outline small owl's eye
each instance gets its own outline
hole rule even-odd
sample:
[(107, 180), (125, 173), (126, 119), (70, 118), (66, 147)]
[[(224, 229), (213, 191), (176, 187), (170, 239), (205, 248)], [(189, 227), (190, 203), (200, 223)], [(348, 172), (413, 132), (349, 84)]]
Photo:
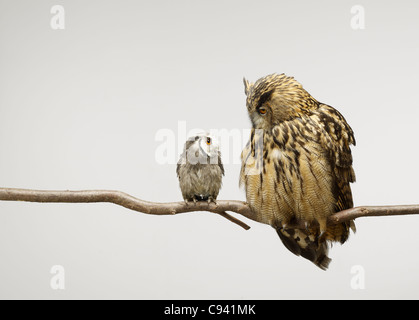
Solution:
[(259, 113), (263, 115), (266, 114), (267, 110), (268, 109), (261, 107), (263, 108), (259, 108), (258, 111)]
[(211, 138), (209, 137), (208, 136), (206, 141), (207, 145), (210, 145), (211, 143)]

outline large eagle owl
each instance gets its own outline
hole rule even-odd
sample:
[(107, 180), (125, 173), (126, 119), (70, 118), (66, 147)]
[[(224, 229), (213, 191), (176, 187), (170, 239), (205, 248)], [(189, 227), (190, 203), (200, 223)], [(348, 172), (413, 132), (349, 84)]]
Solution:
[[(344, 243), (348, 238), (350, 230), (356, 231), (353, 221), (332, 225), (327, 223), (327, 218), (336, 212), (353, 207), (350, 183), (355, 181), (350, 145), (355, 145), (355, 141), (353, 131), (339, 111), (314, 99), (294, 78), (281, 74), (272, 74), (257, 80), (254, 84), (244, 80), (246, 97), (246, 104), (252, 125), (250, 140), (241, 154), (242, 163), (240, 183), (245, 189), (247, 202), (256, 215), (258, 221), (268, 224), (275, 228), (284, 245), (292, 252), (311, 261), (323, 270), (327, 269), (331, 260), (328, 256), (328, 244), (332, 242)], [(294, 225), (302, 225), (306, 228), (295, 228)]]

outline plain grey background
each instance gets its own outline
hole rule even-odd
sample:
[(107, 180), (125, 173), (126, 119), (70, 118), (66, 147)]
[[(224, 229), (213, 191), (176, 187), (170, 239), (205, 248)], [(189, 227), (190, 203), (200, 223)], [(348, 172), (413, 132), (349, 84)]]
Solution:
[[(418, 151), (419, 9), (417, 1), (124, 1), (60, 1), (0, 0), (0, 186), (5, 187), (60, 190), (107, 189), (121, 190), (145, 200), (165, 202), (181, 200), (174, 164), (159, 164), (154, 154), (161, 142), (156, 141), (156, 133), (163, 128), (177, 133), (179, 121), (186, 121), (187, 128), (248, 130), (249, 126), (242, 81), (243, 75), (251, 81), (274, 72), (295, 76), (315, 98), (340, 110), (354, 129), (358, 145), (353, 150), (357, 182), (352, 188), (356, 205), (418, 204)], [(252, 228), (246, 231), (214, 214), (203, 212), (160, 217), (136, 213), (111, 204), (49, 204), (0, 202), (0, 298), (83, 299), (87, 298), (172, 299), (419, 298), (418, 216), (364, 218), (356, 220), (358, 232), (344, 245), (332, 247), (330, 269), (326, 272), (287, 251), (271, 227), (244, 219)], [(244, 192), (238, 188), (239, 165), (230, 160), (219, 199), (244, 199)], [(62, 5), (65, 10), (65, 30), (53, 30), (50, 26), (52, 5)], [(365, 30), (351, 29), (351, 7), (361, 4), (365, 9)], [(65, 290), (53, 290), (50, 285), (53, 265), (62, 265), (65, 270)], [(356, 290), (351, 286), (353, 266), (361, 266), (365, 272), (365, 290)]]

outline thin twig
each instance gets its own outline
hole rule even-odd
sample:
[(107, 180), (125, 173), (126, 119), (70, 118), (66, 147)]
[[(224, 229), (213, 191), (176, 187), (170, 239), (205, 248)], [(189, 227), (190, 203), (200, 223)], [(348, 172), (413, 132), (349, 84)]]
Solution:
[[(105, 202), (116, 204), (132, 210), (148, 214), (157, 215), (172, 215), (189, 212), (200, 211), (207, 211), (216, 213), (246, 229), (250, 228), (248, 225), (236, 218), (226, 213), (226, 211), (234, 212), (242, 215), (247, 218), (258, 221), (256, 215), (250, 208), (246, 202), (235, 200), (218, 200), (216, 204), (212, 203), (202, 202), (186, 204), (185, 202), (157, 203), (141, 200), (121, 191), (101, 190), (75, 191), (53, 191), (7, 188), (0, 188), (0, 200), (7, 201), (23, 201), (47, 203), (82, 203)], [(396, 206), (367, 206), (357, 207), (341, 211), (329, 217), (328, 223), (335, 224), (355, 219), (361, 217), (402, 215), (419, 214), (419, 205), (400, 205)], [(304, 228), (304, 225), (298, 225), (294, 226)]]

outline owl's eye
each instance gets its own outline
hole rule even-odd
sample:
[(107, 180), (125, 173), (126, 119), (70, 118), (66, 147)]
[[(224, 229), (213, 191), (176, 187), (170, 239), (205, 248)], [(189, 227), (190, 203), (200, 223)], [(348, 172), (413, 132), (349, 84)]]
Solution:
[(206, 144), (208, 145), (212, 144), (210, 143), (212, 142), (210, 137), (207, 137)]
[(258, 109), (259, 114), (263, 115), (266, 114), (267, 110), (266, 108), (262, 107)]

